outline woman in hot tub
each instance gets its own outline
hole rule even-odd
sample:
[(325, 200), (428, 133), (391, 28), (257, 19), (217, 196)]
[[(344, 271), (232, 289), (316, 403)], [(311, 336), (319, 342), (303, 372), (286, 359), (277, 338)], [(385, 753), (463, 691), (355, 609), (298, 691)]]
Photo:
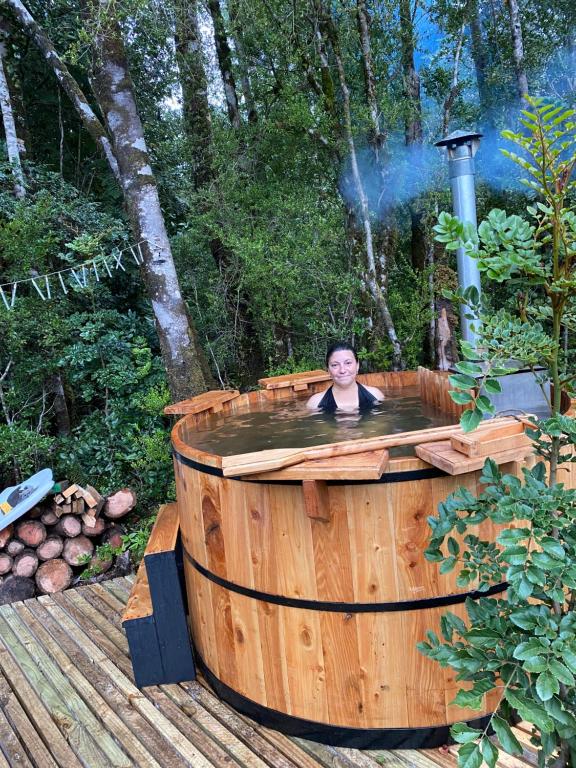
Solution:
[(326, 366), (333, 383), (328, 390), (313, 395), (307, 402), (307, 407), (311, 409), (318, 409), (325, 412), (348, 411), (366, 411), (384, 400), (384, 395), (380, 389), (370, 386), (365, 386), (356, 381), (359, 368), (359, 362), (356, 352), (352, 346), (346, 343), (339, 342), (332, 345), (328, 350), (326, 357)]

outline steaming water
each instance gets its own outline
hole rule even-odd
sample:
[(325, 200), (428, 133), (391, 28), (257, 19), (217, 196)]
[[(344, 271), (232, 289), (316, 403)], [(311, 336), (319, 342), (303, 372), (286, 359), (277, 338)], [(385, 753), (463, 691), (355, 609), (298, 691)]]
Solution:
[[(386, 391), (386, 401), (366, 413), (346, 413), (326, 414), (307, 410), (305, 400), (286, 403), (271, 403), (263, 405), (259, 411), (253, 413), (248, 409), (224, 416), (217, 414), (210, 416), (197, 430), (184, 430), (182, 435), (186, 443), (192, 447), (218, 456), (226, 456), (275, 448), (302, 448), (323, 444), (365, 438), (454, 424), (456, 419), (441, 412), (420, 400), (418, 387), (412, 387)], [(411, 453), (409, 448), (392, 449), (391, 455), (405, 455)]]

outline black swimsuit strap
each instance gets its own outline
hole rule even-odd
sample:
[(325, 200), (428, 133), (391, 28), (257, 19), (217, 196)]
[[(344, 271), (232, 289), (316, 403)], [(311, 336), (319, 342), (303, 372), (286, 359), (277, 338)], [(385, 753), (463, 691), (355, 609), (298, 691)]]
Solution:
[[(378, 402), (377, 398), (365, 387), (361, 384), (357, 382), (358, 390), (358, 404), (359, 410), (365, 410), (371, 408), (374, 404)], [(325, 393), (317, 407), (326, 412), (335, 412), (338, 407), (333, 394), (333, 387), (331, 386)]]

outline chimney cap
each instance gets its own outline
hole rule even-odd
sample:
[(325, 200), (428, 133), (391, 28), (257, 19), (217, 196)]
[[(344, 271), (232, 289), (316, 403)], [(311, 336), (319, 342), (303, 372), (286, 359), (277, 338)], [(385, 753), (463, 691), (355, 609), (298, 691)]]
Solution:
[(434, 146), (441, 147), (454, 147), (478, 140), (483, 137), (482, 133), (471, 131), (455, 130), (447, 136), (440, 140), (434, 143)]

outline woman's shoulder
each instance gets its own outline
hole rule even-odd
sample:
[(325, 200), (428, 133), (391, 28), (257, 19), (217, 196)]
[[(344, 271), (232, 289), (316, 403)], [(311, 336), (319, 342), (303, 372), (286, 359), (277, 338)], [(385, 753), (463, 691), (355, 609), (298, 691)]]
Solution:
[(365, 385), (362, 385), (367, 391), (379, 400), (384, 400), (385, 396), (383, 392), (378, 388), (373, 386), (369, 386), (364, 384)]
[(325, 390), (311, 396), (307, 402), (306, 407), (311, 409), (313, 408), (317, 408), (326, 392)]

